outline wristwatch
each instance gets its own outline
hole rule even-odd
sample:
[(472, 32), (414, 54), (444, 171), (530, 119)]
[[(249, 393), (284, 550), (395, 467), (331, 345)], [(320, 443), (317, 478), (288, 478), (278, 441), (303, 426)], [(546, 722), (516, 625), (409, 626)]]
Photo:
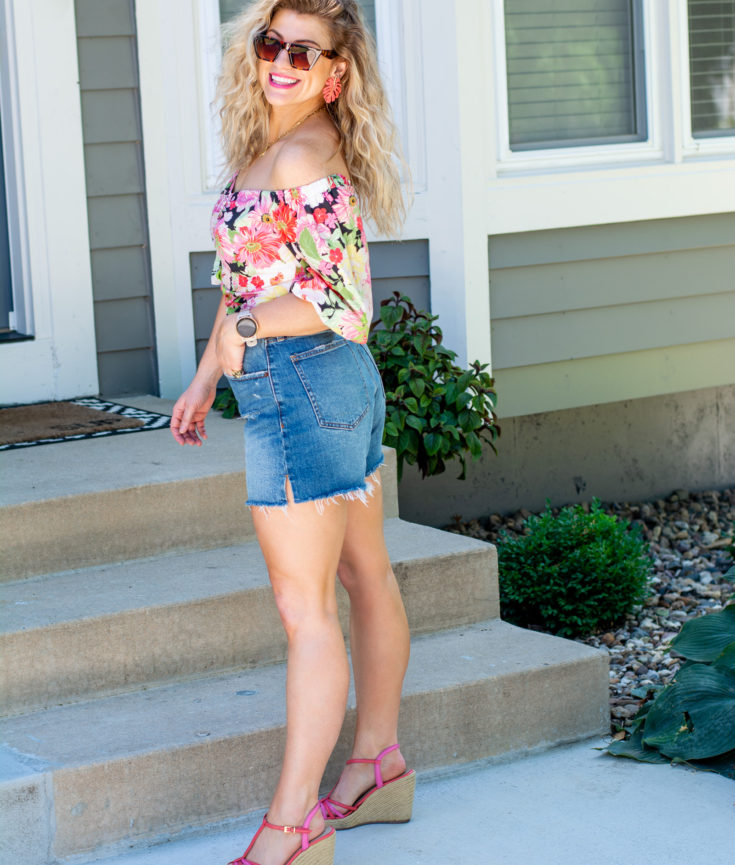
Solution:
[(242, 312), (237, 315), (236, 324), (236, 329), (238, 333), (243, 339), (246, 346), (251, 347), (256, 345), (257, 341), (258, 322), (250, 313)]

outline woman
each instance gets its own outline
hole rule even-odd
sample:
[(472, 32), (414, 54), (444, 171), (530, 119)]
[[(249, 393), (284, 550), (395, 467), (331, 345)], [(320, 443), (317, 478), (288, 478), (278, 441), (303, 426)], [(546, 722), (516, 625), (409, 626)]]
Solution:
[[(288, 641), (286, 746), (280, 779), (263, 823), (237, 865), (326, 865), (333, 860), (334, 830), (374, 822), (403, 822), (410, 818), (414, 781), (396, 744), (399, 701), (410, 649), (406, 616), (385, 546), (379, 473), (385, 404), (379, 376), (366, 344), (372, 309), (369, 269), (360, 204), (384, 233), (394, 233), (404, 213), (398, 176), (393, 162), (394, 134), (377, 69), (374, 47), (355, 0), (255, 0), (233, 24), (220, 83), (224, 142), (232, 177), (214, 208), (212, 227), (217, 251), (214, 278), (224, 289), (211, 336), (194, 379), (174, 407), (171, 429), (178, 443), (199, 446), (206, 437), (204, 423), (222, 371), (228, 376), (245, 422), (248, 502)], [(344, 720), (350, 671), (336, 610), (335, 571), (350, 596), (351, 653), (357, 697), (357, 724), (351, 758), (331, 794), (318, 803), (319, 784)]]

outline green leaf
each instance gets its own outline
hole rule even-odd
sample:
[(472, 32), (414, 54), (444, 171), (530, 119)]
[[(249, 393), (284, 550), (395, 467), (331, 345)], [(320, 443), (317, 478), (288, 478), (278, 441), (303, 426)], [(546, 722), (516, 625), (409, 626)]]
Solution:
[(423, 432), (426, 426), (426, 422), (422, 419), (411, 415), (406, 418), (406, 425), (411, 427), (415, 429), (419, 432)]
[(666, 757), (654, 748), (645, 745), (642, 740), (642, 735), (640, 731), (636, 731), (626, 740), (622, 740), (612, 741), (607, 748), (607, 753), (613, 756), (632, 758), (641, 762), (654, 763), (670, 763), (670, 759)]
[(408, 410), (414, 414), (419, 414), (419, 407), (416, 399), (412, 397), (408, 397), (405, 401), (405, 405)]
[(727, 606), (721, 611), (705, 614), (697, 618), (688, 620), (682, 627), (679, 633), (671, 642), (671, 647), (688, 659), (699, 661), (712, 661), (726, 649), (731, 643), (735, 642), (735, 602)]
[(316, 244), (313, 237), (306, 227), (299, 236), (299, 244), (307, 258), (315, 262), (321, 263), (321, 259), (318, 252)]
[(713, 660), (713, 666), (727, 669), (735, 673), (735, 642), (733, 642), (717, 657)]
[(396, 437), (399, 435), (398, 429), (394, 423), (388, 421), (385, 424), (385, 432), (389, 435)]
[(434, 433), (430, 433), (424, 436), (423, 443), (428, 455), (432, 456), (438, 453), (442, 445), (442, 440), (440, 436)]
[(421, 397), (424, 393), (426, 385), (424, 380), (419, 378), (412, 378), (409, 383), (409, 387), (416, 397)]
[(673, 683), (662, 690), (647, 713), (643, 740), (644, 744), (655, 747), (668, 756), (686, 759), (702, 759), (716, 756), (735, 748), (735, 673), (723, 668), (713, 667), (706, 664), (696, 663), (687, 668), (679, 670)]

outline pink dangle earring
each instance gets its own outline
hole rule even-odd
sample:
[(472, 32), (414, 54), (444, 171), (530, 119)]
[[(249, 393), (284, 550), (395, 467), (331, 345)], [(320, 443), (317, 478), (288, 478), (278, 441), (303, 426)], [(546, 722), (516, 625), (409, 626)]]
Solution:
[(326, 103), (328, 104), (336, 101), (340, 94), (342, 89), (342, 85), (338, 75), (334, 74), (327, 79), (322, 92)]

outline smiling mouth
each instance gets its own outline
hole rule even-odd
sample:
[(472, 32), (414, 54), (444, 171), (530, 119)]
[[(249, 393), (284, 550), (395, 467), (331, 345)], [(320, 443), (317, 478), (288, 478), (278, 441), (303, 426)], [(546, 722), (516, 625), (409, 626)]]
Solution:
[(298, 79), (295, 79), (271, 73), (269, 76), (269, 80), (271, 85), (277, 88), (289, 88), (294, 86), (298, 83)]

